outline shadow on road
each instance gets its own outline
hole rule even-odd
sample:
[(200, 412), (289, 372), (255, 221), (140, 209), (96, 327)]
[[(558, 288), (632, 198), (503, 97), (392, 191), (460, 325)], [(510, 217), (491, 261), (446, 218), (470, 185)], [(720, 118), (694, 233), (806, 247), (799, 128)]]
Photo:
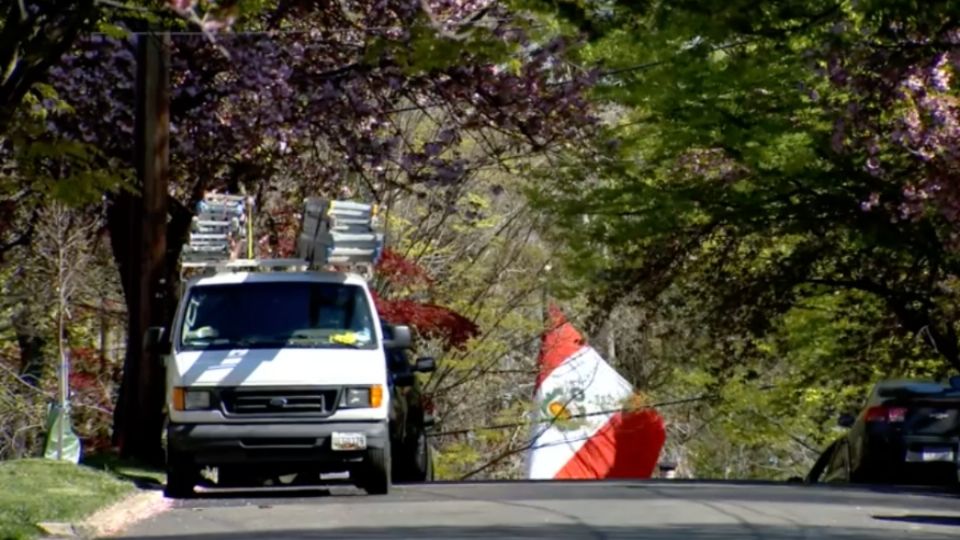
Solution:
[[(806, 503), (867, 505), (889, 500), (890, 495), (897, 497), (904, 510), (925, 510), (954, 509), (960, 500), (960, 493), (955, 489), (874, 485), (796, 484), (771, 482), (654, 481), (605, 481), (485, 482), (469, 483), (437, 482), (413, 488), (417, 495), (441, 500), (453, 494), (475, 500), (554, 500), (587, 498), (600, 500), (609, 499), (660, 500), (667, 497), (684, 499), (695, 490), (698, 499), (716, 501), (751, 501), (767, 503)], [(462, 486), (470, 486), (469, 491), (463, 493)], [(563, 489), (564, 485), (576, 489)]]
[(325, 487), (309, 486), (299, 486), (295, 487), (268, 487), (215, 489), (198, 491), (191, 497), (182, 501), (204, 500), (242, 499), (246, 500), (267, 499), (292, 499), (324, 497), (330, 497), (332, 492)]
[(953, 484), (943, 485), (911, 485), (907, 484), (903, 485), (891, 484), (848, 484), (843, 486), (855, 489), (862, 489), (872, 491), (877, 493), (927, 495), (950, 498), (955, 498), (960, 499), (960, 490), (957, 485)]
[(519, 479), (490, 481), (484, 480), (450, 481), (440, 481), (410, 485), (445, 486), (469, 486), (512, 485), (527, 487), (550, 485), (559, 486), (581, 486), (586, 485), (623, 487), (629, 489), (647, 490), (652, 488), (693, 486), (724, 489), (731, 486), (750, 488), (788, 488), (794, 493), (805, 493), (799, 490), (819, 490), (823, 492), (831, 491), (840, 493), (851, 492), (885, 494), (934, 496), (945, 498), (960, 499), (960, 485), (955, 483), (939, 485), (884, 484), (820, 483), (808, 484), (799, 482), (764, 480), (693, 479), (593, 480), (533, 480)]
[[(645, 540), (740, 540), (747, 538), (770, 540), (794, 540), (799, 537), (823, 539), (840, 538), (847, 540), (903, 540), (905, 532), (900, 530), (836, 527), (806, 527), (799, 531), (796, 525), (786, 526), (754, 525), (748, 530), (741, 526), (716, 524), (650, 527), (598, 527), (585, 535), (583, 530), (566, 524), (520, 527), (491, 526), (479, 527), (438, 527), (434, 526), (412, 527), (354, 527), (319, 530), (301, 530), (297, 529), (249, 531), (218, 534), (178, 534), (169, 536), (127, 537), (127, 540), (173, 540), (258, 540), (263, 538), (278, 539), (330, 539), (359, 540), (407, 538), (412, 539), (475, 539), (479, 538), (502, 539), (550, 539), (595, 538), (607, 540), (641, 538)], [(953, 537), (945, 532), (911, 531), (908, 536), (912, 540), (940, 540)]]
[(116, 475), (133, 483), (138, 489), (143, 490), (159, 491), (163, 489), (163, 484), (156, 478), (150, 476), (133, 474), (120, 472), (117, 472)]
[(930, 515), (911, 514), (907, 515), (894, 516), (890, 515), (876, 515), (872, 516), (875, 520), (898, 522), (947, 526), (960, 527), (960, 517), (956, 516)]

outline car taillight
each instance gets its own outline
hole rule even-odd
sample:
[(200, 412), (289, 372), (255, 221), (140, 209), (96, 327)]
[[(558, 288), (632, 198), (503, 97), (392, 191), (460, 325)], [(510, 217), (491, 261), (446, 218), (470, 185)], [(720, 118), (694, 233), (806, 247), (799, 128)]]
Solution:
[(907, 408), (901, 407), (873, 406), (867, 409), (865, 416), (866, 422), (882, 422), (899, 423), (905, 420), (907, 413)]

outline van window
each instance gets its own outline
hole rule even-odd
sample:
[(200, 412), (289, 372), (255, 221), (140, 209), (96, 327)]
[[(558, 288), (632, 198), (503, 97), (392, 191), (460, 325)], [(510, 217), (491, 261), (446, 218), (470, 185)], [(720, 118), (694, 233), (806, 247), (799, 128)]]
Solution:
[(298, 282), (251, 283), (197, 286), (192, 288), (187, 298), (179, 342), (180, 350), (248, 348), (307, 347), (372, 349), (377, 347), (372, 311), (363, 287), (338, 283)]

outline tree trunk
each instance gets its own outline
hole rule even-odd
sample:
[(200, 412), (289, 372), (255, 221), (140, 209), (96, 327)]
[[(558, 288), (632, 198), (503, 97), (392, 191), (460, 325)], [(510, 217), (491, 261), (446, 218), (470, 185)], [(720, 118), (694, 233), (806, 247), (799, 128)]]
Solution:
[(128, 313), (128, 336), (123, 378), (114, 420), (114, 440), (124, 457), (135, 457), (151, 463), (161, 463), (163, 459), (160, 442), (163, 423), (162, 410), (165, 380), (160, 360), (144, 349), (142, 337), (148, 327), (168, 324), (169, 284), (166, 251), (169, 131), (168, 62), (168, 37), (141, 33), (138, 44), (136, 160), (141, 196), (122, 193), (115, 198), (108, 212), (108, 224), (114, 256), (119, 267)]

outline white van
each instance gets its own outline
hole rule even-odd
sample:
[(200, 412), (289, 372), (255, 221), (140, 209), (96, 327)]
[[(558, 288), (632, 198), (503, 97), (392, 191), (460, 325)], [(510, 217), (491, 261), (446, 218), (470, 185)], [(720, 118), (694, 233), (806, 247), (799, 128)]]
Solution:
[[(336, 231), (369, 223), (369, 208), (360, 220), (338, 222), (328, 217), (346, 206), (348, 217), (357, 215), (357, 205), (308, 202), (309, 232), (300, 248), (310, 256), (303, 259), (275, 260), (248, 259), (195, 264), (205, 272), (185, 282), (171, 329), (151, 328), (146, 335), (147, 346), (165, 360), (166, 406), (167, 495), (174, 497), (189, 497), (200, 480), (203, 468), (216, 467), (218, 485), (257, 484), (261, 480), (295, 473), (316, 479), (323, 472), (349, 472), (352, 482), (372, 494), (387, 494), (391, 483), (390, 420), (391, 400), (386, 349), (410, 347), (410, 329), (402, 326), (390, 327), (392, 339), (387, 343), (366, 279), (355, 272), (317, 270), (307, 260), (319, 253), (321, 264), (346, 251), (345, 261), (369, 261), (379, 239), (370, 234), (366, 245), (362, 233), (341, 234)], [(196, 253), (223, 252), (222, 246), (210, 244), (209, 238), (224, 240), (208, 230), (218, 225), (208, 214), (200, 223)]]
[(154, 328), (148, 341), (161, 346), (166, 366), (168, 494), (176, 498), (192, 493), (204, 466), (218, 467), (221, 484), (228, 485), (231, 479), (272, 477), (293, 473), (308, 474), (347, 471), (357, 486), (372, 494), (387, 493), (390, 485), (389, 394), (385, 347), (409, 347), (409, 328), (393, 327), (394, 341), (384, 344), (378, 316), (365, 279), (355, 274), (311, 271), (252, 271), (240, 270), (195, 278), (188, 283), (169, 332)]

